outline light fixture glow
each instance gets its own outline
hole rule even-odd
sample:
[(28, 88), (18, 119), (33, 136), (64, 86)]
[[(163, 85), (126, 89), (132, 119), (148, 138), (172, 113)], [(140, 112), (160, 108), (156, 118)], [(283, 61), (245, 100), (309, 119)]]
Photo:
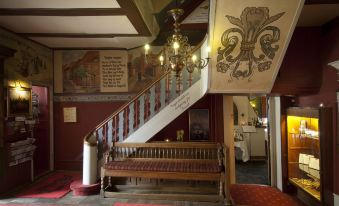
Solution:
[(195, 69), (202, 69), (207, 66), (210, 58), (199, 59), (194, 55), (195, 49), (190, 45), (188, 41), (188, 37), (181, 34), (179, 29), (180, 24), (178, 21), (180, 16), (182, 16), (184, 12), (182, 9), (173, 9), (168, 11), (168, 13), (174, 20), (174, 32), (172, 36), (168, 37), (167, 42), (164, 46), (161, 51), (161, 55), (159, 58), (160, 63), (155, 59), (148, 55), (149, 46), (145, 45), (145, 60), (147, 64), (160, 65), (166, 71), (172, 71), (176, 72), (176, 77), (178, 78), (182, 70), (185, 69), (191, 74)]

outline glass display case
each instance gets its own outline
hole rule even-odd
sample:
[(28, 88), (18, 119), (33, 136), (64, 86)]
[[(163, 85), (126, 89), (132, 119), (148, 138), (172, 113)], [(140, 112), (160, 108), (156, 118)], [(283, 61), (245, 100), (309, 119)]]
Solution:
[(321, 201), (321, 184), (322, 182), (320, 161), (321, 163), (321, 141), (320, 120), (319, 109), (289, 108), (287, 111), (287, 130), (288, 162), (288, 174), (289, 182), (294, 185), (299, 189), (301, 189), (319, 201)]

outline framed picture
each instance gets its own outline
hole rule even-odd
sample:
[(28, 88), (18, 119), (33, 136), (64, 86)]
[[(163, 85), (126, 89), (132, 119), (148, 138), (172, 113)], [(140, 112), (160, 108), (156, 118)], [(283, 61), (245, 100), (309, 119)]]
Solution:
[(31, 114), (32, 102), (31, 97), (32, 97), (31, 93), (31, 89), (20, 87), (22, 88), (10, 88), (8, 89), (7, 102), (7, 116), (25, 115), (29, 115)]
[(189, 135), (190, 141), (205, 141), (209, 140), (209, 110), (207, 109), (193, 109), (189, 110)]

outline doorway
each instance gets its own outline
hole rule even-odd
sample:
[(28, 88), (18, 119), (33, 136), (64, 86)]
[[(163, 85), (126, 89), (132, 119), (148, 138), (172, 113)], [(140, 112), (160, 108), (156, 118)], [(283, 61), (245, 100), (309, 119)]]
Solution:
[(34, 129), (33, 135), (36, 140), (35, 144), (37, 147), (34, 154), (34, 176), (36, 177), (44, 174), (50, 170), (50, 123), (49, 96), (49, 92), (48, 87), (42, 86), (32, 86), (32, 111), (33, 117), (36, 122)]
[(233, 104), (234, 124), (234, 143), (235, 161), (236, 183), (241, 184), (259, 184), (268, 185), (270, 184), (269, 177), (270, 166), (269, 159), (269, 141), (267, 115), (267, 100), (266, 96), (234, 96), (233, 98), (234, 106)]

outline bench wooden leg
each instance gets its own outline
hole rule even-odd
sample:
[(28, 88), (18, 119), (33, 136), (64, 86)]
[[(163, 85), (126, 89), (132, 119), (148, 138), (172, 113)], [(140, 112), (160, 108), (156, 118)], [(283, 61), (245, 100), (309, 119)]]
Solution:
[(102, 175), (101, 180), (101, 185), (100, 196), (103, 197), (104, 197), (104, 178)]

